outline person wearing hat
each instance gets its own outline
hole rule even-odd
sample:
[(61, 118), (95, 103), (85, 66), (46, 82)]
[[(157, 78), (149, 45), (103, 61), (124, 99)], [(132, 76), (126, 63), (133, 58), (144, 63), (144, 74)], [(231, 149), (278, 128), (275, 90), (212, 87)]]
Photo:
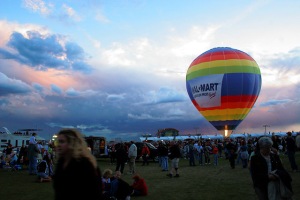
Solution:
[(295, 160), (295, 154), (297, 147), (296, 148), (296, 143), (292, 136), (292, 133), (291, 132), (287, 132), (286, 145), (286, 151), (291, 167), (292, 171), (294, 172), (298, 171), (298, 167)]

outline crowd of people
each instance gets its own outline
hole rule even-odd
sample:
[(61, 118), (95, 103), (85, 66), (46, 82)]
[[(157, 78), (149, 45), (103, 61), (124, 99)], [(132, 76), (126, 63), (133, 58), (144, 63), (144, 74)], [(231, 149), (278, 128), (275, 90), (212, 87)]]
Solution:
[[(18, 164), (23, 164), (28, 166), (28, 174), (37, 176), (39, 182), (48, 182), (52, 181), (56, 200), (65, 199), (121, 199), (128, 200), (132, 196), (141, 196), (148, 195), (148, 187), (144, 178), (137, 173), (136, 158), (141, 157), (143, 166), (149, 165), (149, 157), (151, 152), (145, 142), (140, 153), (135, 142), (115, 144), (109, 147), (111, 163), (116, 162), (115, 169), (103, 169), (102, 174), (96, 158), (92, 154), (84, 138), (79, 131), (72, 129), (62, 129), (57, 135), (57, 140), (55, 144), (55, 152), (50, 144), (46, 149), (35, 140), (35, 133), (30, 139), (28, 147), (22, 147), (18, 152), (14, 151), (11, 145), (6, 148), (1, 158), (1, 166), (15, 166)], [(253, 181), (254, 190), (258, 198), (262, 200), (267, 199), (275, 199), (283, 195), (288, 199), (292, 196), (293, 192), (291, 185), (292, 177), (288, 171), (283, 167), (279, 155), (283, 154), (287, 156), (289, 160), (292, 172), (298, 172), (298, 167), (295, 158), (295, 153), (297, 149), (295, 140), (292, 136), (291, 132), (287, 132), (287, 137), (279, 138), (275, 135), (245, 140), (244, 138), (219, 140), (179, 141), (160, 141), (152, 144), (157, 147), (157, 158), (159, 167), (161, 171), (165, 171), (167, 176), (171, 178), (180, 178), (179, 163), (181, 159), (188, 159), (189, 167), (209, 165), (217, 167), (219, 163), (219, 159), (227, 159), (231, 169), (235, 169), (240, 163), (242, 168), (249, 169), (251, 177)], [(125, 165), (128, 164), (128, 172), (132, 177), (132, 183), (128, 183), (121, 178), (125, 172)], [(284, 187), (284, 194), (283, 193), (281, 187)]]
[(51, 145), (44, 145), (40, 142), (35, 139), (37, 133), (33, 133), (29, 141), (29, 145), (22, 145), (21, 148), (15, 148), (9, 143), (3, 151), (1, 157), (1, 161), (0, 168), (4, 168), (14, 170), (20, 170), (27, 167), (29, 175), (36, 175), (39, 182), (47, 182), (51, 181), (51, 178), (53, 174), (53, 161), (54, 153)]

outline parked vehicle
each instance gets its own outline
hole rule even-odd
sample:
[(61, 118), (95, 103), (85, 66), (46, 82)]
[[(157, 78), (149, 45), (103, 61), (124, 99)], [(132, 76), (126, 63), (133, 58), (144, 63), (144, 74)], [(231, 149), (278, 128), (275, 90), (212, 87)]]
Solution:
[(107, 154), (106, 143), (106, 139), (105, 137), (101, 137), (89, 136), (90, 137), (85, 137), (87, 144), (91, 149), (92, 154), (96, 157), (105, 157), (109, 156)]
[[(146, 144), (150, 151), (149, 160), (158, 161), (158, 150), (155, 146), (150, 143), (145, 142), (145, 144)], [(136, 142), (135, 144), (137, 147), (137, 158), (138, 160), (141, 156), (142, 146), (143, 148), (144, 144), (143, 142)]]

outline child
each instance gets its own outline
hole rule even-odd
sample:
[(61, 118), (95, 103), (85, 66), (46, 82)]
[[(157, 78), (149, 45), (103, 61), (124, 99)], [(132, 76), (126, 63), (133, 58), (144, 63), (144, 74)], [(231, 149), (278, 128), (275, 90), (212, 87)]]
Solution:
[(32, 133), (32, 136), (30, 137), (29, 144), (37, 144), (35, 137), (37, 134), (36, 133)]
[(110, 195), (111, 185), (111, 179), (113, 175), (112, 174), (112, 170), (110, 169), (105, 169), (102, 176), (102, 181), (103, 191), (103, 195), (104, 199), (108, 199)]

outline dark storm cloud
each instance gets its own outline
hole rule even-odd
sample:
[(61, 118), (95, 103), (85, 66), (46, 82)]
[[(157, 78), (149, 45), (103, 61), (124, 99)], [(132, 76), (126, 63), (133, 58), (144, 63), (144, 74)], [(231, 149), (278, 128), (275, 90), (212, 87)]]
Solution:
[(14, 94), (24, 94), (29, 93), (31, 92), (31, 88), (25, 83), (19, 80), (11, 79), (4, 74), (0, 72), (0, 96), (4, 96)]
[(27, 37), (23, 36), (21, 33), (15, 32), (11, 35), (10, 39), (7, 45), (18, 53), (13, 53), (6, 50), (0, 48), (0, 57), (6, 59), (13, 59), (19, 62), (30, 66), (38, 70), (46, 70), (49, 68), (53, 68), (63, 70), (70, 70), (79, 71), (87, 73), (91, 71), (91, 67), (85, 61), (85, 54), (82, 48), (76, 44), (71, 42), (67, 42), (64, 44), (66, 45), (62, 44), (63, 36), (57, 35), (43, 35), (38, 32), (34, 31), (27, 31)]

